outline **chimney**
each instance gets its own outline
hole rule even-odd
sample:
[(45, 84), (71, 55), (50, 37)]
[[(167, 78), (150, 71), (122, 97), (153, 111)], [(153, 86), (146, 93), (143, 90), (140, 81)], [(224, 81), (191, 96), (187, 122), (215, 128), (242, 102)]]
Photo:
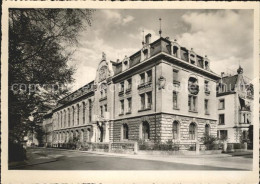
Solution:
[(151, 42), (151, 34), (150, 33), (146, 35), (145, 38), (145, 42), (146, 44), (150, 44)]
[(164, 38), (167, 40), (170, 40), (170, 38), (168, 37)]
[(221, 72), (221, 78), (225, 77), (224, 76), (224, 72)]

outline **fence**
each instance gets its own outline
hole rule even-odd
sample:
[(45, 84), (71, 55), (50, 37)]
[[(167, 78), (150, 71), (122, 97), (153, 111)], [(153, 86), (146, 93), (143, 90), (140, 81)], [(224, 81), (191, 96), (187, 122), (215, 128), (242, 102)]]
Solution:
[(110, 143), (110, 151), (115, 152), (132, 152), (137, 153), (137, 147), (138, 149), (137, 142), (112, 142), (114, 143)]
[(196, 149), (196, 143), (185, 143), (181, 144), (177, 143), (170, 144), (164, 143), (155, 143), (149, 142), (145, 142), (143, 143), (139, 143), (139, 150), (154, 150), (169, 151), (173, 151), (186, 150), (195, 151)]

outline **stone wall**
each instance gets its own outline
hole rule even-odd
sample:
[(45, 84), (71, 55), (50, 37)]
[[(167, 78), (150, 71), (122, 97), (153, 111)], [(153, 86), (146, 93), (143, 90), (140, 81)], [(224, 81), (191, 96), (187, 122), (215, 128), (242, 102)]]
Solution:
[[(156, 140), (162, 142), (166, 142), (173, 139), (173, 132), (172, 134), (173, 127), (173, 123), (175, 120), (179, 122), (179, 138), (176, 140), (172, 140), (182, 143), (193, 143), (200, 140), (204, 136), (205, 130), (205, 126), (207, 123), (210, 127), (210, 135), (217, 136), (217, 125), (215, 120), (209, 120), (205, 119), (188, 117), (184, 116), (168, 114), (156, 114), (156, 130), (155, 127), (155, 115), (150, 115), (128, 119), (119, 120), (114, 122), (113, 129), (113, 142), (122, 141), (122, 132), (121, 128), (124, 123), (128, 124), (129, 132), (129, 141), (138, 141), (141, 137), (141, 128), (142, 122), (147, 121), (150, 126), (150, 141), (155, 141)], [(189, 126), (193, 121), (196, 125), (196, 140), (189, 140)]]

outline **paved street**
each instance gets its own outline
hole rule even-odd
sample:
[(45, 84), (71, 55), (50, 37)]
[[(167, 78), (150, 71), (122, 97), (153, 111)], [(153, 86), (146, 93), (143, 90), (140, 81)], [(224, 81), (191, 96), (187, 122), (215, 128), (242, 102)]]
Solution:
[(251, 170), (252, 164), (252, 160), (251, 156), (235, 156), (237, 157), (225, 156), (219, 155), (219, 156), (180, 157), (168, 156), (164, 157), (158, 156), (131, 155), (94, 153), (74, 151), (50, 149), (40, 148), (36, 148), (32, 149), (28, 149), (28, 161), (22, 165), (10, 168), (10, 169), (25, 170)]

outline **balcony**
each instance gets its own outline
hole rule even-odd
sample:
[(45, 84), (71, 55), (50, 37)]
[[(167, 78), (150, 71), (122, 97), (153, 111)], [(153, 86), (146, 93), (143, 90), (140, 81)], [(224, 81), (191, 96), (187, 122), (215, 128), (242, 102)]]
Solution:
[(152, 86), (152, 81), (148, 81), (150, 82), (146, 82), (138, 85), (138, 90), (150, 87)]
[(130, 87), (126, 89), (125, 94), (127, 94), (131, 93), (132, 88)]
[(206, 95), (210, 95), (210, 90), (209, 89), (205, 89), (205, 93)]
[(121, 96), (124, 94), (124, 90), (120, 90), (122, 91), (119, 91), (118, 95)]
[(98, 100), (101, 101), (107, 100), (107, 96), (103, 96), (105, 97), (102, 97)]
[(181, 86), (180, 85), (180, 82), (176, 80), (173, 80), (173, 85), (177, 87)]
[(131, 110), (129, 110), (125, 113), (127, 114), (131, 114)]

